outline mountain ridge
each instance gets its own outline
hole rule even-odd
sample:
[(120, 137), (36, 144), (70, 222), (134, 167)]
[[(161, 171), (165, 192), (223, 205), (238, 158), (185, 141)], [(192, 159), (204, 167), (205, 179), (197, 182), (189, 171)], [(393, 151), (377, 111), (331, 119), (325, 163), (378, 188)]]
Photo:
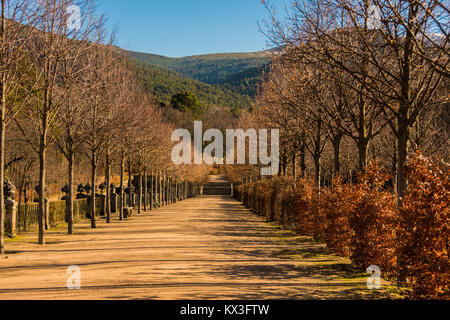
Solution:
[(173, 58), (147, 53), (128, 51), (127, 53), (130, 57), (142, 62), (172, 70), (191, 78), (209, 84), (219, 84), (224, 82), (233, 76), (247, 69), (258, 68), (268, 64), (269, 62), (270, 53), (264, 51), (260, 52), (240, 53), (220, 53), (203, 55), (199, 55), (177, 58)]
[(174, 60), (192, 59), (203, 58), (230, 58), (228, 59), (236, 58), (234, 59), (241, 58), (248, 58), (269, 57), (271, 53), (267, 50), (263, 51), (245, 52), (239, 52), (217, 53), (212, 53), (192, 55), (188, 56), (176, 57), (172, 57), (166, 56), (161, 54), (151, 53), (140, 51), (126, 50), (127, 53), (133, 54), (146, 55), (164, 58)]
[(139, 77), (147, 91), (153, 94), (159, 102), (168, 105), (171, 96), (182, 90), (192, 90), (203, 104), (214, 104), (230, 108), (234, 110), (251, 108), (253, 99), (263, 78), (263, 74), (270, 68), (270, 51), (231, 53), (216, 53), (174, 58), (156, 54), (132, 51), (126, 51), (127, 55), (136, 62), (139, 73)]

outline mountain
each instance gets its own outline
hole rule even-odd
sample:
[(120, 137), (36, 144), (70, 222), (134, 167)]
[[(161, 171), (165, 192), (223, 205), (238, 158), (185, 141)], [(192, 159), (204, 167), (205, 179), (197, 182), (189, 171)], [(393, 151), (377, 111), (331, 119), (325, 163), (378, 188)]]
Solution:
[(237, 93), (228, 88), (223, 88), (220, 86), (207, 84), (187, 77), (174, 71), (137, 61), (133, 67), (139, 80), (147, 92), (151, 93), (157, 100), (161, 104), (169, 105), (173, 95), (185, 90), (190, 91), (196, 94), (199, 100), (202, 105), (217, 105), (229, 108), (234, 110), (250, 108), (252, 100), (250, 96)]
[(171, 97), (180, 91), (187, 90), (195, 93), (202, 104), (211, 105), (218, 105), (236, 110), (249, 108), (260, 84), (262, 79), (262, 75), (268, 71), (270, 65), (269, 52), (211, 54), (178, 58), (171, 58), (159, 55), (128, 51), (128, 56), (135, 61), (135, 68), (139, 78), (148, 92), (152, 93), (160, 103), (169, 104)]
[(180, 58), (170, 58), (158, 55), (128, 51), (130, 57), (142, 62), (175, 71), (187, 77), (209, 84), (219, 84), (226, 81), (235, 75), (248, 69), (257, 68), (261, 67), (269, 63), (269, 52), (237, 53), (213, 54), (193, 56)]
[(230, 90), (239, 94), (249, 96), (253, 98), (257, 95), (257, 90), (262, 80), (266, 78), (266, 76), (270, 70), (270, 64), (268, 63), (263, 66), (247, 69), (234, 75), (225, 81), (220, 84), (221, 89)]

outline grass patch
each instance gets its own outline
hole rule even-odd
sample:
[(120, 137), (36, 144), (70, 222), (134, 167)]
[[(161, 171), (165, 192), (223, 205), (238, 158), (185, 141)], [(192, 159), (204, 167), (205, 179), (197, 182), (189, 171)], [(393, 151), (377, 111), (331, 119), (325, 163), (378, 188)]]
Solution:
[(339, 256), (329, 251), (324, 242), (314, 240), (313, 237), (306, 236), (302, 236), (292, 230), (283, 229), (280, 225), (272, 221), (266, 223), (275, 230), (272, 236), (276, 238), (280, 245), (288, 246), (273, 255), (277, 258), (285, 260), (292, 260), (296, 265), (297, 272), (310, 272), (320, 277), (326, 277), (331, 281), (351, 284), (355, 285), (355, 293), (357, 292), (363, 296), (370, 299), (406, 299), (408, 289), (402, 288), (398, 288), (391, 279), (382, 279), (382, 290), (367, 290), (366, 281), (369, 275), (352, 264), (349, 258)]
[(23, 242), (25, 239), (25, 235), (18, 235), (12, 238), (6, 238), (4, 239), (5, 243), (10, 243)]

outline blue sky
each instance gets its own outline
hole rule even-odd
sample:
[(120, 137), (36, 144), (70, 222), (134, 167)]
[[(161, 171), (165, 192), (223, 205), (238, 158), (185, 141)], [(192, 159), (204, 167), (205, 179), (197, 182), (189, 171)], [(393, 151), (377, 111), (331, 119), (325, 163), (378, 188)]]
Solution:
[[(119, 28), (119, 37), (117, 44), (123, 48), (136, 51), (154, 53), (172, 57), (176, 57), (212, 53), (260, 51), (266, 48), (266, 40), (260, 32), (257, 23), (268, 17), (267, 12), (260, 0), (124, 0), (101, 0), (98, 12), (106, 15), (110, 27), (117, 24)], [(282, 11), (287, 0), (274, 0), (274, 2)]]

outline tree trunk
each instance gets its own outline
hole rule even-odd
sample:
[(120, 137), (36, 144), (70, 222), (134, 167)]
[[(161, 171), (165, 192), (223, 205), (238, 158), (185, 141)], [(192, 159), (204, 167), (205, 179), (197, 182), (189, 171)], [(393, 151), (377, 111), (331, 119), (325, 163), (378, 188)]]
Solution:
[(106, 193), (106, 203), (105, 207), (106, 213), (106, 223), (110, 223), (111, 221), (111, 170), (111, 165), (109, 152), (106, 152), (105, 167), (105, 173)]
[[(19, 191), (19, 196), (17, 208), (17, 213), (19, 213), (21, 210), (22, 205), (24, 196), (25, 178), (25, 177), (27, 173), (25, 168), (22, 176)], [(19, 226), (21, 222), (19, 219)], [(18, 215), (19, 217), (20, 220), (20, 216)]]
[(155, 201), (155, 209), (159, 207), (159, 195), (158, 178), (158, 174), (156, 171), (154, 181), (154, 189), (155, 197), (154, 195)]
[(138, 214), (141, 214), (142, 212), (142, 197), (143, 199), (142, 190), (142, 174), (140, 166), (139, 165), (138, 172)]
[(399, 121), (399, 130), (397, 140), (398, 155), (397, 172), (397, 185), (398, 203), (400, 204), (405, 191), (407, 185), (406, 176), (404, 172), (403, 168), (407, 159), (408, 154), (409, 142), (409, 127), (405, 121)]
[(124, 206), (124, 185), (125, 165), (125, 158), (122, 154), (120, 168), (120, 181), (119, 208), (119, 220), (122, 221), (123, 221)]
[(170, 204), (171, 190), (171, 180), (167, 175), (166, 178), (166, 205), (169, 205)]
[(148, 169), (144, 168), (144, 173), (143, 180), (144, 178), (143, 191), (143, 197), (144, 211), (145, 213), (148, 209), (148, 179), (147, 170)]
[(165, 207), (168, 203), (168, 194), (167, 196), (168, 190), (168, 182), (167, 178), (166, 173), (164, 173), (163, 184), (163, 189), (164, 197), (163, 195), (164, 201), (164, 202)]
[[(29, 201), (28, 192), (29, 194), (29, 184), (28, 177), (25, 182), (24, 189), (24, 202), (26, 205)], [(30, 196), (31, 198), (31, 195)]]
[(153, 208), (155, 201), (155, 184), (154, 186), (155, 181), (154, 177), (154, 173), (153, 170), (151, 174), (150, 195), (150, 200), (149, 207), (150, 205), (150, 210), (153, 210)]
[(289, 160), (288, 159), (286, 155), (284, 154), (283, 154), (281, 162), (282, 172), (282, 176), (286, 177), (287, 173), (287, 165)]
[(315, 188), (316, 196), (318, 196), (320, 188), (320, 170), (321, 148), (321, 135), (322, 121), (320, 118), (317, 122), (317, 130), (315, 139), (314, 144), (315, 142), (314, 149), (314, 154), (313, 154), (315, 169)]
[(294, 152), (292, 157), (293, 175), (294, 179), (296, 179), (297, 175), (297, 159), (295, 151)]
[(162, 202), (162, 206), (165, 206), (165, 172), (161, 174), (161, 190)]
[(41, 136), (41, 142), (39, 158), (40, 162), (39, 173), (39, 198), (38, 219), (39, 229), (38, 244), (45, 245), (45, 226), (46, 222), (45, 203), (45, 191), (46, 169), (45, 165), (46, 159), (46, 151), (44, 146), (45, 140), (45, 136)]
[[(359, 167), (359, 171), (364, 171), (367, 165), (367, 156), (371, 133), (368, 132), (366, 121), (367, 119), (367, 111), (366, 100), (361, 91), (358, 95), (358, 102), (359, 112), (358, 123), (357, 127), (358, 135), (356, 139), (357, 147), (358, 147), (359, 161), (358, 165)], [(362, 66), (367, 73), (368, 64), (365, 56), (364, 62)], [(364, 92), (364, 87), (360, 89)]]
[(69, 188), (66, 201), (66, 206), (68, 221), (68, 234), (73, 234), (74, 215), (73, 212), (74, 207), (73, 196), (73, 192), (74, 164), (74, 153), (71, 151), (69, 151), (68, 164), (68, 186)]
[(304, 178), (306, 174), (306, 147), (305, 136), (303, 136), (303, 137), (300, 149), (300, 161), (301, 177)]
[(154, 195), (155, 201), (155, 209), (159, 207), (159, 195), (158, 178), (158, 174), (156, 171), (154, 181), (154, 189), (155, 197)]
[(319, 193), (320, 185), (320, 155), (316, 154), (317, 155), (314, 155), (315, 174), (315, 191), (317, 195)]
[(358, 145), (359, 163), (359, 171), (364, 171), (367, 165), (367, 157), (369, 144), (369, 140), (366, 138), (360, 137), (358, 141)]
[(158, 182), (157, 180), (158, 185), (159, 201), (158, 200), (159, 204), (159, 207), (162, 207), (163, 205), (162, 200), (163, 202), (162, 196), (163, 192), (162, 194), (162, 181), (161, 172), (158, 176)]
[(173, 182), (171, 178), (168, 178), (168, 191), (169, 189), (168, 196), (168, 204), (172, 204), (173, 202)]
[[(4, 183), (3, 185), (4, 177), (5, 153), (5, 132), (6, 128), (5, 123), (6, 103), (5, 90), (5, 79), (3, 75), (0, 84), (1, 86), (0, 91), (1, 89), (0, 124), (0, 255), (5, 254), (4, 239), (3, 235), (5, 231), (4, 227), (5, 221), (4, 196)], [(4, 10), (4, 1), (2, 1), (2, 10)], [(4, 25), (4, 21), (2, 18), (2, 25)]]
[(171, 204), (173, 203), (174, 191), (174, 187), (173, 180), (170, 178), (168, 178), (169, 190), (169, 192), (168, 203)]
[(166, 206), (167, 202), (166, 203), (167, 199), (167, 185), (166, 174), (164, 171), (162, 181), (163, 202), (163, 206)]
[(129, 176), (128, 178), (129, 200), (128, 207), (133, 208), (134, 206), (133, 200), (132, 183), (132, 169), (131, 160), (129, 160), (128, 163), (128, 172)]
[(398, 194), (397, 189), (397, 180), (398, 182), (397, 176), (398, 164), (397, 149), (398, 151), (397, 145), (397, 141), (395, 141), (394, 151), (392, 159), (392, 166), (393, 184), (393, 192), (396, 194)]
[(342, 135), (339, 135), (335, 136), (332, 142), (333, 146), (334, 154), (334, 171), (333, 175), (339, 175), (340, 173), (340, 149), (342, 137)]
[(169, 205), (170, 205), (171, 199), (171, 181), (169, 177), (167, 177), (166, 180), (166, 204)]
[(50, 211), (49, 213), (50, 207), (50, 201), (48, 197), (48, 195), (47, 193), (44, 199), (45, 207), (45, 230), (49, 230), (50, 228), (49, 217)]
[(176, 189), (175, 190), (176, 184), (173, 179), (170, 179), (171, 193), (171, 195), (170, 200), (173, 205), (174, 201)]
[[(5, 254), (4, 238), (3, 236), (5, 231), (4, 228), (5, 220), (4, 197), (4, 187), (3, 183), (4, 179), (5, 151), (5, 133), (6, 127), (5, 123), (6, 109), (6, 74), (2, 71), (0, 81), (0, 255)], [(6, 0), (1, 0), (1, 14), (0, 35), (0, 40), (5, 44), (6, 36), (5, 1)], [(0, 59), (4, 60), (3, 59), (3, 53), (0, 53)]]
[[(38, 208), (39, 231), (38, 244), (45, 245), (45, 230), (47, 219), (46, 215), (47, 215), (45, 196), (46, 172), (46, 153), (48, 116), (48, 115), (46, 112), (44, 112), (41, 119), (42, 128), (42, 132), (40, 136), (39, 157), (40, 162), (39, 171), (39, 210)], [(48, 91), (45, 93), (47, 102), (49, 99), (49, 92)]]
[(96, 160), (96, 151), (92, 151), (91, 168), (91, 187), (92, 185), (90, 204), (91, 210), (91, 228), (95, 229), (96, 227), (96, 217), (95, 219), (96, 211), (96, 194), (95, 190), (96, 184), (96, 176), (97, 164), (95, 158)]

